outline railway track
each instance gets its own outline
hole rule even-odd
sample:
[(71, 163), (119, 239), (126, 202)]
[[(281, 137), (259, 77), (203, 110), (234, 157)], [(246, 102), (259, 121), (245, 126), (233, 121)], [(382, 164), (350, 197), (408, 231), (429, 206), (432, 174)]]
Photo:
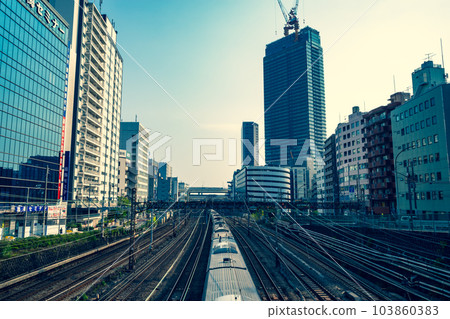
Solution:
[(182, 231), (175, 237), (171, 241), (171, 242), (144, 263), (124, 280), (122, 281), (107, 293), (100, 298), (100, 300), (108, 301), (117, 300), (143, 300), (144, 293), (150, 289), (149, 285), (154, 281), (155, 274), (165, 268), (166, 264), (171, 264), (170, 260), (176, 252), (183, 251), (198, 227), (200, 216), (194, 226), (184, 227)]
[[(199, 263), (202, 258), (208, 260), (208, 254), (209, 249), (205, 249), (205, 244), (208, 245), (211, 234), (210, 229), (209, 217), (206, 221), (206, 229), (202, 226), (202, 234), (198, 236), (194, 247), (191, 251), (187, 260), (178, 275), (174, 285), (165, 299), (165, 301), (175, 301), (196, 300), (194, 299), (201, 300), (198, 298), (189, 298), (189, 294), (192, 292), (193, 280), (198, 269)], [(201, 298), (201, 291), (200, 292), (200, 296)]]
[[(286, 300), (285, 296), (280, 290), (275, 282), (267, 270), (265, 266), (264, 266), (251, 246), (241, 233), (234, 227), (230, 226), (230, 227), (241, 250), (243, 252), (246, 259), (251, 266), (260, 284), (260, 294), (262, 300), (271, 301), (282, 301)], [(262, 291), (265, 296), (261, 296)], [(227, 223), (230, 225), (232, 223)]]
[[(129, 239), (123, 240), (102, 248), (96, 252), (80, 258), (76, 258), (75, 260), (48, 271), (44, 271), (37, 275), (9, 286), (0, 292), (0, 300), (12, 300), (16, 301), (29, 300), (67, 300), (74, 296), (97, 280), (101, 276), (105, 276), (114, 270), (124, 265), (127, 260), (128, 256), (123, 257), (124, 253), (128, 251), (129, 245)], [(154, 229), (154, 247), (162, 244), (172, 231), (172, 226), (167, 223), (160, 225)], [(140, 248), (135, 251), (136, 259), (147, 252), (150, 242), (150, 230), (140, 233), (137, 241)]]
[[(45, 301), (68, 300), (72, 297), (79, 295), (83, 291), (101, 278), (106, 276), (113, 271), (127, 264), (129, 260), (128, 250), (129, 252), (129, 243), (127, 242), (126, 248), (122, 250), (119, 256), (115, 255), (99, 265), (95, 265), (90, 271), (85, 271), (83, 275), (77, 280), (71, 283), (70, 285), (62, 287), (40, 299)], [(155, 240), (153, 242), (153, 246), (157, 246), (171, 236), (172, 232), (172, 227), (168, 226), (164, 228), (164, 232)], [(148, 253), (150, 241), (150, 239), (140, 244), (139, 248), (136, 248), (134, 254), (136, 259), (143, 255)]]
[[(430, 295), (424, 292), (427, 291), (446, 299), (450, 297), (448, 277), (450, 273), (447, 269), (438, 269), (432, 266), (394, 254), (390, 255), (365, 247), (343, 242), (319, 233), (309, 231), (309, 235), (314, 236), (316, 242), (325, 247), (333, 257), (347, 268), (357, 272), (365, 274), (364, 277), (368, 277), (385, 283), (400, 293), (404, 293), (408, 294), (408, 298), (423, 300), (430, 300)], [(309, 237), (299, 231), (293, 238), (297, 243), (299, 240), (306, 241), (313, 247), (317, 254), (322, 254), (317, 245), (311, 242)], [(404, 275), (409, 274), (416, 276), (419, 279), (415, 282), (408, 283), (409, 278)], [(378, 291), (375, 294), (389, 300), (385, 293)], [(364, 279), (359, 281), (364, 283)]]
[[(267, 250), (272, 252), (275, 256), (278, 255), (280, 259), (282, 268), (284, 267), (286, 271), (285, 274), (290, 273), (291, 277), (290, 280), (292, 285), (296, 286), (297, 291), (304, 291), (302, 294), (303, 298), (307, 299), (308, 295), (311, 300), (328, 301), (339, 300), (339, 297), (330, 292), (328, 289), (311, 275), (298, 266), (298, 262), (293, 255), (286, 250), (282, 248), (275, 251), (274, 246), (275, 241), (272, 237), (272, 242), (270, 245), (261, 233), (252, 230), (252, 235), (256, 238), (265, 246)], [(273, 237), (273, 233), (267, 233), (268, 236)]]

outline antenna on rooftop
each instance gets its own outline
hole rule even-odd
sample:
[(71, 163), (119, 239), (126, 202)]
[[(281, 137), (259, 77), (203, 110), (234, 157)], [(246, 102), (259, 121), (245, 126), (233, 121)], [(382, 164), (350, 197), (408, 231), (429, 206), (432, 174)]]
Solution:
[(442, 37), (440, 40), (441, 50), (442, 62), (442, 66), (445, 70), (444, 60), (444, 56), (443, 49)]
[(394, 93), (398, 92), (396, 90), (396, 86), (395, 75), (393, 75), (393, 81), (394, 89)]
[(429, 53), (425, 54), (426, 56), (427, 57), (423, 60), (427, 61), (430, 61), (433, 56), (435, 56), (435, 54), (433, 53)]
[(101, 14), (102, 3), (103, 5), (103, 0), (100, 0), (99, 6), (99, 10)]

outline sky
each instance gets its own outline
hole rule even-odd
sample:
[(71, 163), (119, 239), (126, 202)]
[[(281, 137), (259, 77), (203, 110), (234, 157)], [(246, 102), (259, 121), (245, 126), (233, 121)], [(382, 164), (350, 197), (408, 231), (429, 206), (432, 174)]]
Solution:
[[(193, 186), (211, 186), (226, 187), (236, 169), (240, 168), (241, 153), (239, 140), (243, 121), (254, 121), (259, 124), (260, 137), (264, 139), (263, 60), (266, 45), (282, 37), (284, 20), (276, 0), (163, 0), (103, 0), (102, 10), (115, 24), (118, 34), (118, 47), (123, 59), (122, 121), (139, 121), (153, 133), (151, 143), (157, 161), (169, 158), (175, 176)], [(325, 93), (327, 121), (327, 136), (331, 135), (340, 121), (344, 121), (356, 104), (365, 112), (385, 104), (390, 95), (396, 91), (407, 91), (411, 86), (411, 73), (424, 62), (428, 53), (437, 54), (431, 58), (435, 63), (442, 64), (440, 38), (443, 42), (444, 60), (450, 64), (450, 24), (448, 20), (450, 0), (300, 0), (299, 13), (301, 24), (315, 28), (320, 32), (324, 56)], [(200, 143), (212, 144), (223, 150), (223, 155), (214, 160), (203, 157), (198, 161), (199, 154), (194, 147)], [(202, 147), (203, 154), (215, 152), (215, 146)], [(287, 9), (291, 8), (295, 1), (283, 0)]]

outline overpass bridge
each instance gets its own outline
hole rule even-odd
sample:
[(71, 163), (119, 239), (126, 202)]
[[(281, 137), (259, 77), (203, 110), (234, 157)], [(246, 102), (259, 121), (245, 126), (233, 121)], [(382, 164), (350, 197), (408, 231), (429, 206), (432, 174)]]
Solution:
[(190, 201), (191, 197), (194, 197), (198, 199), (204, 199), (208, 197), (214, 197), (217, 199), (223, 198), (224, 200), (225, 198), (228, 193), (228, 189), (226, 188), (214, 187), (191, 187), (186, 193), (188, 202)]

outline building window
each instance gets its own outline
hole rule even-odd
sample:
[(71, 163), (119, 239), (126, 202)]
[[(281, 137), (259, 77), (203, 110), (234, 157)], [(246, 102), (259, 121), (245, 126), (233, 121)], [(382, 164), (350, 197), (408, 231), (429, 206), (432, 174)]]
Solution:
[(409, 134), (409, 127), (408, 125), (405, 129), (405, 134)]
[(412, 125), (411, 123), (410, 128), (411, 133), (415, 131), (415, 127), (413, 123)]
[(414, 112), (415, 114), (418, 113), (418, 106), (416, 106), (418, 105), (414, 106)]
[(423, 162), (424, 164), (428, 164), (428, 157), (429, 156), (425, 155), (423, 157)]
[(430, 136), (428, 138), (428, 143), (430, 146), (433, 142), (433, 138), (434, 137)]
[(428, 109), (429, 107), (429, 102), (427, 99), (424, 103), (425, 105), (425, 109)]
[(432, 119), (428, 118), (426, 120), (426, 125), (427, 127), (431, 126), (431, 120)]
[(419, 106), (419, 111), (423, 111), (424, 110), (423, 103), (420, 103)]
[(444, 191), (439, 191), (438, 195), (439, 199), (439, 200), (443, 200), (444, 199), (443, 192)]
[(434, 173), (430, 173), (430, 180), (431, 182), (435, 182), (436, 180), (435, 174)]
[(409, 116), (412, 116), (413, 114), (413, 108), (410, 108), (409, 111)]
[(422, 140), (422, 145), (425, 146), (427, 145), (427, 140), (428, 139), (424, 138)]
[(431, 107), (435, 105), (435, 99), (433, 96), (430, 100), (430, 105)]
[(415, 122), (415, 129), (417, 132), (420, 128), (420, 125), (418, 121), (416, 124)]
[(437, 191), (432, 191), (432, 200), (436, 200), (437, 199), (436, 192)]
[(429, 161), (430, 163), (434, 162), (434, 156), (435, 155), (431, 154), (429, 156)]
[(423, 119), (420, 123), (421, 128), (424, 129), (425, 127), (425, 122)]
[(435, 153), (435, 161), (438, 162), (440, 161), (440, 153)]
[(426, 199), (429, 200), (431, 199), (431, 193), (430, 192), (426, 192)]
[(441, 172), (437, 172), (436, 175), (436, 177), (437, 181), (441, 181), (442, 179), (442, 177)]
[(437, 116), (433, 116), (432, 119), (432, 123), (433, 125), (437, 124)]
[(418, 165), (422, 165), (422, 158), (420, 155), (418, 158)]
[(421, 146), (421, 140), (419, 140), (421, 139), (417, 140), (417, 147), (420, 148)]
[(438, 134), (434, 135), (434, 143), (438, 143), (438, 135), (436, 135)]

